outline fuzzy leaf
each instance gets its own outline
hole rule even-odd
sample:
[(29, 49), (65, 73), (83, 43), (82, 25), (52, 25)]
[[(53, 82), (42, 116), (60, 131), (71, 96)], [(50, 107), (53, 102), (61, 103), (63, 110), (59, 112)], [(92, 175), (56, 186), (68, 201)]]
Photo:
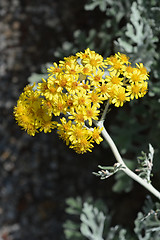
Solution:
[(142, 156), (140, 156), (137, 158), (139, 166), (137, 167), (139, 168), (135, 170), (137, 171), (139, 176), (144, 179), (149, 183), (152, 181), (150, 180), (151, 174), (153, 163), (154, 150), (151, 144), (149, 144), (149, 151), (148, 155), (142, 151), (142, 153), (141, 151)]
[(84, 203), (81, 216), (80, 217), (80, 218), (82, 222), (80, 229), (82, 234), (89, 239), (96, 240), (103, 240), (103, 236), (102, 238), (103, 233), (105, 217), (102, 211), (101, 213), (98, 209), (87, 203)]

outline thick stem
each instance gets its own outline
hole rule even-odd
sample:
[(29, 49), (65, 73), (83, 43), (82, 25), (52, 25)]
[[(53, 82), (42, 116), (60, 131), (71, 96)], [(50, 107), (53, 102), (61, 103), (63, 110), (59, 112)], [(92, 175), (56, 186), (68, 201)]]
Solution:
[(108, 143), (118, 163), (119, 163), (124, 167), (123, 170), (127, 175), (139, 183), (148, 190), (155, 196), (159, 199), (160, 199), (160, 192), (155, 189), (150, 183), (148, 183), (143, 179), (129, 169), (124, 162), (115, 144), (106, 130), (103, 125), (103, 122), (105, 121), (100, 121), (96, 123), (95, 124), (101, 128), (102, 126), (103, 128), (103, 129), (101, 133), (104, 138)]

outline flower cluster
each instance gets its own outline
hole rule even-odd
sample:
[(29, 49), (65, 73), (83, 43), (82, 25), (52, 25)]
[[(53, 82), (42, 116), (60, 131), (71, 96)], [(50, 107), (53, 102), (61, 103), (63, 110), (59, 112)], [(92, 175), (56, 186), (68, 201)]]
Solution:
[[(59, 64), (53, 62), (53, 66), (48, 69), (49, 74), (47, 80), (42, 79), (42, 82), (38, 84), (38, 86), (34, 91), (34, 86), (29, 85), (24, 88), (24, 92), (21, 94), (14, 111), (15, 118), (20, 126), (27, 131), (27, 133), (33, 136), (39, 131), (50, 132), (55, 128), (62, 139), (72, 148), (78, 153), (84, 153), (92, 150), (94, 141), (98, 144), (103, 140), (100, 134), (102, 130), (98, 127), (93, 127), (93, 122), (99, 120), (100, 107), (103, 102), (107, 100), (111, 104), (113, 104), (117, 107), (123, 106), (125, 102), (136, 98), (142, 97), (146, 94), (148, 86), (148, 74), (146, 69), (142, 63), (136, 65), (136, 67), (132, 67), (127, 56), (124, 54), (118, 53), (106, 59), (88, 48), (83, 52), (79, 52), (74, 56), (66, 57), (63, 61), (59, 61)], [(59, 120), (53, 121), (53, 116), (59, 116)]]

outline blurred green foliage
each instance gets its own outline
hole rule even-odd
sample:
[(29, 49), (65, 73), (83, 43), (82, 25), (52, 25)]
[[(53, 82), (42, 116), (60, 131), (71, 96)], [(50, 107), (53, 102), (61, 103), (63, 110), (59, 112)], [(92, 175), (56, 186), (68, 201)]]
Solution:
[(154, 204), (150, 197), (147, 197), (143, 208), (143, 212), (139, 212), (135, 221), (134, 232), (130, 232), (126, 229), (125, 229), (118, 225), (114, 226), (111, 225), (112, 215), (104, 202), (100, 200), (94, 201), (90, 198), (82, 202), (82, 199), (79, 197), (75, 199), (73, 198), (66, 199), (66, 203), (67, 205), (66, 212), (73, 217), (74, 216), (73, 220), (68, 220), (64, 223), (63, 227), (64, 227), (65, 238), (69, 240), (82, 240), (86, 239), (97, 240), (150, 240), (154, 239), (155, 240), (160, 240), (160, 204), (156, 203)]

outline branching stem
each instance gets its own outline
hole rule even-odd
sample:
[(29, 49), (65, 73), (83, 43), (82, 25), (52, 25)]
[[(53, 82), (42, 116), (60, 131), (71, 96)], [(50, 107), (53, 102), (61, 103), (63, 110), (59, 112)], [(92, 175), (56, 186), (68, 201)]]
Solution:
[(95, 123), (95, 124), (101, 128), (103, 127), (103, 129), (101, 133), (104, 138), (108, 143), (118, 163), (119, 163), (124, 167), (123, 170), (127, 175), (139, 183), (149, 191), (155, 196), (159, 199), (160, 199), (160, 192), (155, 189), (152, 185), (140, 177), (128, 168), (124, 162), (115, 144), (110, 136), (104, 127), (103, 122), (105, 121), (103, 120), (104, 121), (99, 121)]

